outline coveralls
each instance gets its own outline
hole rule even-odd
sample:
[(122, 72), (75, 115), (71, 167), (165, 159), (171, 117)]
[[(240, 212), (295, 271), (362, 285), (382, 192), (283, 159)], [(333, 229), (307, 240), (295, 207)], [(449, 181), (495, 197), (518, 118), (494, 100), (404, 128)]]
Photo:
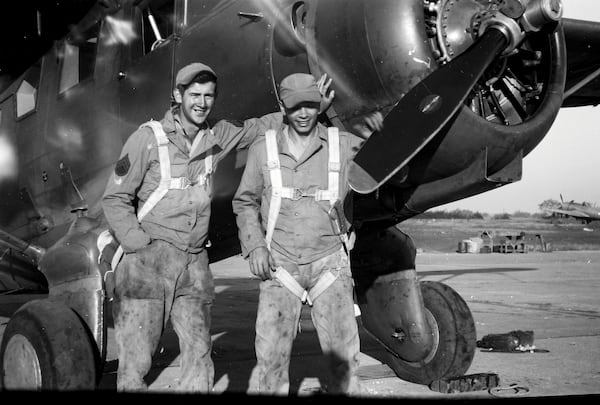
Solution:
[[(317, 201), (312, 195), (293, 199), (283, 198), (271, 242), (271, 253), (277, 266), (281, 266), (296, 279), (303, 288), (311, 289), (325, 272), (330, 271), (338, 278), (313, 302), (311, 317), (317, 331), (322, 351), (328, 359), (331, 378), (327, 393), (359, 393), (357, 370), (360, 347), (357, 323), (354, 315), (353, 288), (348, 256), (328, 214), (330, 201)], [(289, 366), (292, 347), (296, 335), (303, 302), (275, 278), (261, 282), (256, 324), (255, 348), (257, 363), (251, 375), (249, 393), (289, 394)], [(272, 191), (265, 139), (261, 137), (250, 149), (246, 166), (239, 188), (233, 200), (233, 207), (238, 226), (243, 256), (248, 258), (252, 250), (266, 246), (265, 233)], [(298, 189), (299, 193), (312, 194), (316, 189), (327, 190), (329, 152), (327, 128), (318, 123), (316, 134), (300, 159), (296, 159), (288, 148), (286, 125), (277, 131), (277, 140), (283, 186)], [(339, 195), (342, 199), (347, 193), (347, 164), (358, 148), (361, 139), (349, 133), (339, 131), (340, 155)]]
[(210, 178), (205, 179), (205, 159), (211, 154), (213, 172), (220, 160), (234, 148), (247, 148), (265, 129), (281, 126), (282, 113), (274, 113), (236, 125), (226, 121), (219, 121), (211, 130), (207, 126), (199, 131), (193, 150), (178, 118), (177, 105), (168, 110), (160, 122), (169, 141), (168, 150), (172, 178), (185, 177), (190, 180), (191, 186), (184, 189), (172, 189), (138, 222), (135, 211), (142, 206), (157, 187), (161, 176), (156, 139), (151, 128), (141, 127), (130, 136), (123, 147), (120, 158), (108, 183), (102, 202), (106, 218), (125, 254), (115, 271), (115, 299), (113, 307), (116, 340), (119, 360), (117, 386), (118, 391), (147, 389), (143, 379), (150, 369), (152, 358), (169, 318), (179, 339), (182, 375), (177, 390), (207, 392), (213, 387), (214, 371), (211, 355), (210, 310), (214, 297), (214, 284), (205, 247), (209, 226), (211, 194)]

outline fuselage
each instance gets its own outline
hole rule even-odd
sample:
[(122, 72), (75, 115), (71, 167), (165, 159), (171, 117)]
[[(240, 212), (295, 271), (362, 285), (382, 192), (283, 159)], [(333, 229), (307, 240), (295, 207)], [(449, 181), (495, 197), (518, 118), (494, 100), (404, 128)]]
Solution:
[[(376, 8), (368, 1), (344, 2), (339, 0), (287, 1), (196, 1), (150, 1), (151, 13), (127, 2), (107, 16), (89, 18), (0, 95), (1, 134), (17, 151), (18, 170), (13, 175), (0, 178), (0, 227), (18, 238), (47, 247), (63, 234), (78, 210), (85, 209), (88, 216), (101, 219), (100, 197), (126, 138), (144, 121), (161, 118), (170, 105), (174, 73), (185, 64), (199, 60), (214, 68), (218, 76), (218, 97), (209, 121), (224, 119), (242, 120), (278, 110), (276, 84), (292, 71), (331, 75), (337, 96), (325, 119), (348, 131), (367, 114), (377, 109), (385, 114), (413, 86), (445, 62), (428, 27), (437, 14), (423, 6), (423, 1), (378, 1)], [(560, 32), (541, 35), (537, 41), (542, 53), (538, 102), (526, 114), (505, 123), (475, 101), (483, 98), (476, 92), (439, 136), (410, 162), (409, 167), (376, 194), (358, 197), (355, 212), (357, 220), (388, 226), (435, 206), (476, 194), (520, 178), (520, 161), (545, 135), (560, 106), (560, 97), (546, 97), (551, 93), (561, 92), (565, 74), (560, 68), (564, 52)], [(213, 240), (225, 240), (236, 235), (230, 200), (237, 187), (245, 162), (245, 151), (235, 152), (220, 164), (216, 174), (211, 232)], [(431, 1), (450, 15), (479, 12), (487, 2), (473, 0), (468, 8), (452, 9), (446, 1)], [(474, 39), (467, 37), (453, 48), (464, 49)], [(460, 18), (453, 18), (456, 25), (465, 23)]]

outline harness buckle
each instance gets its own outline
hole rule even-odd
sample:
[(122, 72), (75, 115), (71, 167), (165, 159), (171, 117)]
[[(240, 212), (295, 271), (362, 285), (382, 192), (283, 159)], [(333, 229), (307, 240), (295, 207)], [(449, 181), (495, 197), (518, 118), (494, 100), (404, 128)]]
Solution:
[(203, 187), (208, 188), (210, 181), (211, 173), (206, 173), (198, 175), (197, 182), (194, 184), (198, 184)]
[(173, 178), (169, 179), (168, 184), (168, 189), (186, 189), (192, 185), (192, 182), (186, 177), (176, 177), (178, 178)]
[(303, 190), (296, 188), (293, 189), (293, 195), (289, 198), (295, 201), (302, 199), (300, 198), (310, 197), (314, 198), (316, 195), (316, 193), (308, 193)]
[(304, 291), (301, 298), (300, 299), (303, 304), (305, 304), (308, 302), (311, 307), (312, 305), (312, 301), (311, 301), (307, 290), (304, 290)]

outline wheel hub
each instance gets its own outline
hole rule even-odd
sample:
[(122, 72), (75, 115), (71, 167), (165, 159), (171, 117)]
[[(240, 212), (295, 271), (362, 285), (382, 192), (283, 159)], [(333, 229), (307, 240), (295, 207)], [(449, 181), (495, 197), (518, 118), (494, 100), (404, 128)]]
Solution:
[(440, 338), (440, 334), (437, 322), (431, 312), (426, 308), (424, 308), (425, 313), (425, 317), (430, 327), (433, 337), (432, 342), (432, 346), (431, 350), (426, 357), (422, 360), (418, 362), (405, 362), (408, 366), (417, 367), (422, 367), (422, 365), (430, 362), (435, 356), (439, 347)]
[(6, 347), (3, 360), (4, 370), (2, 370), (4, 377), (4, 389), (23, 390), (41, 390), (42, 384), (42, 374), (39, 360), (36, 354), (35, 348), (25, 336), (17, 334), (11, 337)]

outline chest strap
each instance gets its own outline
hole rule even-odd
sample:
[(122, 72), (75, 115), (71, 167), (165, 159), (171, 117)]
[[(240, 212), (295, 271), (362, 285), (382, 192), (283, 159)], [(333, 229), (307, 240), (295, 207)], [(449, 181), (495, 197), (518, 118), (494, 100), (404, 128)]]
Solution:
[(328, 145), (329, 151), (328, 174), (328, 190), (316, 190), (313, 194), (307, 193), (303, 190), (283, 186), (278, 149), (275, 130), (268, 130), (265, 134), (267, 153), (267, 164), (269, 170), (272, 190), (269, 210), (267, 222), (266, 239), (267, 246), (270, 250), (270, 246), (276, 222), (280, 210), (282, 198), (292, 199), (296, 200), (305, 197), (312, 197), (316, 200), (329, 200), (332, 207), (339, 198), (339, 180), (340, 164), (339, 141), (339, 132), (337, 127), (328, 127)]
[[(190, 187), (193, 183), (186, 177), (171, 177), (171, 167), (168, 148), (169, 141), (160, 122), (156, 121), (148, 121), (139, 127), (148, 127), (152, 129), (157, 142), (157, 145), (161, 178), (158, 186), (148, 198), (142, 207), (138, 212), (137, 216), (139, 221), (165, 196), (168, 190), (177, 189), (181, 190)], [(205, 169), (204, 173), (199, 175), (196, 182), (204, 185), (212, 172), (212, 155), (208, 155), (205, 160)]]

